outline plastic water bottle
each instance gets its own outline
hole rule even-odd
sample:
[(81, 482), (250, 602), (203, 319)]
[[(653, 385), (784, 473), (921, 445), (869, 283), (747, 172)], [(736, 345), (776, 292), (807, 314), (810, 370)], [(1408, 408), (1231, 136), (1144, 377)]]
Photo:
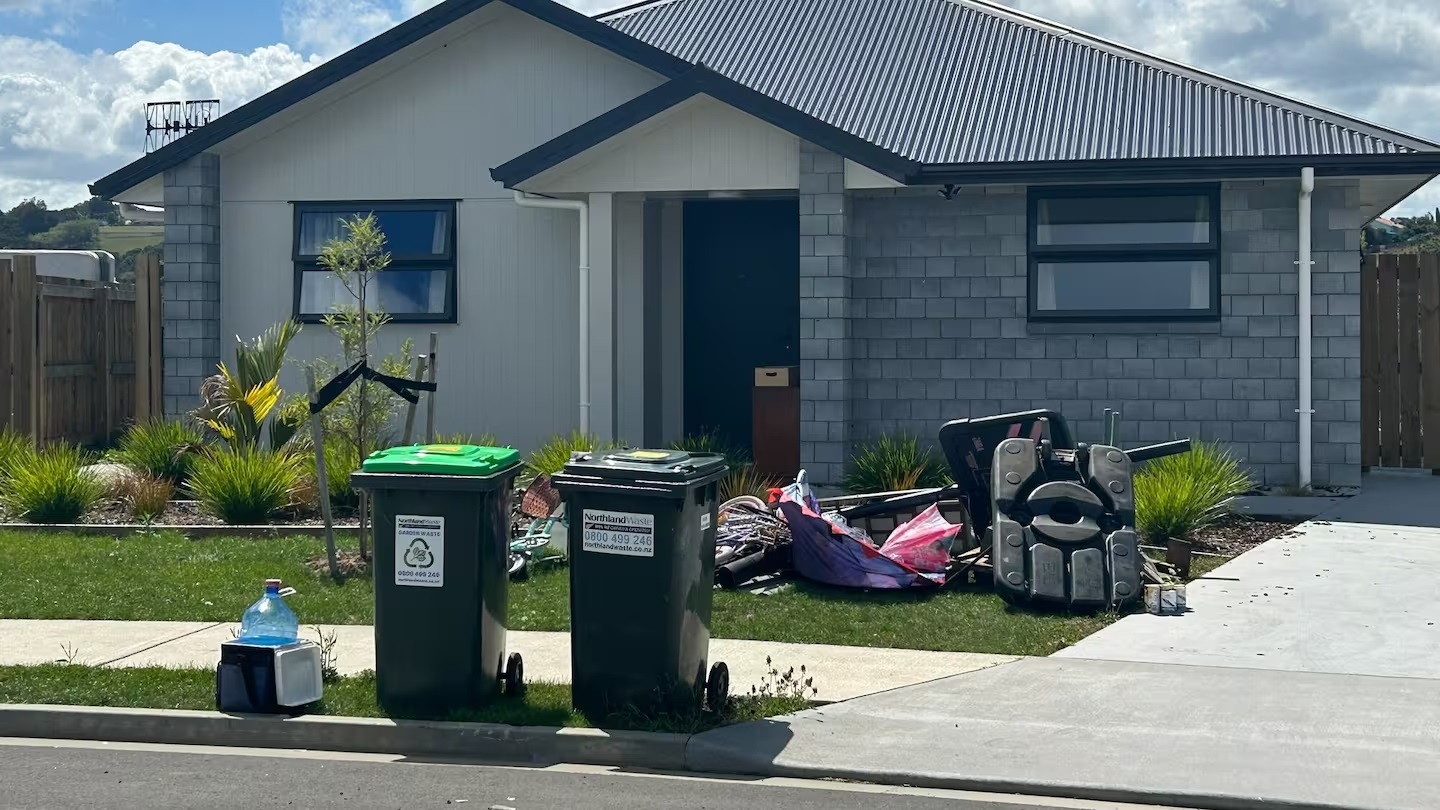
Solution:
[(238, 641), (249, 644), (278, 646), (296, 642), (298, 635), (298, 619), (280, 595), (281, 580), (270, 579), (265, 582), (265, 594), (244, 612)]

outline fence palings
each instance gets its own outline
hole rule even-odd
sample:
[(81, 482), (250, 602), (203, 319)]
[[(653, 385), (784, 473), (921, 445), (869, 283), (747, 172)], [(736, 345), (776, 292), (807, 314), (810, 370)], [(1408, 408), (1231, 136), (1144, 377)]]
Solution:
[(159, 270), (152, 265), (139, 288), (75, 280), (37, 276), (34, 257), (22, 256), (0, 265), (0, 385), (4, 390), (0, 404), (0, 418), (11, 427), (43, 444), (55, 442), (90, 443), (106, 440), (131, 419), (145, 418), (159, 411), (158, 383), (160, 372), (158, 305), (137, 313), (141, 300), (153, 305), (158, 299)]
[(1361, 277), (1362, 407), (1362, 466), (1440, 469), (1440, 257), (1428, 254), (1381, 254), (1367, 257)]

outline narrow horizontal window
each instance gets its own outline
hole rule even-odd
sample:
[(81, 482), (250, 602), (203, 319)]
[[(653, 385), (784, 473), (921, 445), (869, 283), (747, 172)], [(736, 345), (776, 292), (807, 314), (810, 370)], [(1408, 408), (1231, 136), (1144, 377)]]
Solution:
[(374, 203), (317, 203), (296, 205), (293, 253), (296, 273), (295, 314), (301, 322), (316, 322), (338, 308), (355, 304), (353, 294), (318, 261), (327, 243), (346, 237), (345, 222), (372, 214), (386, 238), (385, 249), (392, 259), (388, 267), (374, 278), (369, 289), (376, 299), (366, 304), (388, 313), (395, 322), (454, 322), (456, 318), (456, 250), (455, 204), (448, 202), (402, 202)]
[(1029, 317), (1033, 320), (1147, 320), (1218, 318), (1219, 222), (1218, 186), (1174, 188), (1135, 186), (1031, 190), (1029, 224)]

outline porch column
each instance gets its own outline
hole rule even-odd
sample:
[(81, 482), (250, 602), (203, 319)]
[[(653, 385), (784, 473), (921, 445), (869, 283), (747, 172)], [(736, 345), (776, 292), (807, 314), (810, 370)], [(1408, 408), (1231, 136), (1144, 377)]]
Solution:
[(590, 193), (589, 197), (590, 235), (589, 359), (590, 371), (590, 429), (601, 440), (610, 441), (616, 439), (615, 350), (615, 209), (613, 193)]
[(163, 257), (162, 308), (163, 404), (166, 417), (178, 417), (198, 407), (200, 382), (215, 373), (220, 356), (220, 156), (202, 153), (163, 174), (165, 217)]
[(831, 485), (840, 483), (850, 453), (851, 431), (850, 397), (851, 361), (850, 322), (850, 277), (847, 236), (848, 203), (845, 192), (844, 158), (801, 140), (799, 157), (800, 271), (800, 313), (801, 463), (813, 485)]

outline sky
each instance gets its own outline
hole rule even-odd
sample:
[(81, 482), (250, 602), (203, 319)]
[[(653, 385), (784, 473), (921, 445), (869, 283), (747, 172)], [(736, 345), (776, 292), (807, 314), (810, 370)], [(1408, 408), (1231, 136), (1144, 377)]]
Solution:
[[(86, 185), (140, 156), (144, 142), (144, 104), (149, 101), (218, 98), (227, 112), (441, 1), (437, 0), (0, 0), (0, 209), (36, 196), (58, 208), (87, 198)], [(1357, 3), (1352, 0), (997, 0), (1003, 3), (1161, 56), (1433, 140), (1440, 139), (1440, 91), (1433, 54), (1440, 53), (1440, 19), (1431, 0), (1389, 0), (1383, 3)], [(1403, 202), (1392, 214), (1412, 214), (1440, 207), (1439, 181)], [(594, 13), (625, 4), (627, 0), (563, 0), (583, 12)]]

